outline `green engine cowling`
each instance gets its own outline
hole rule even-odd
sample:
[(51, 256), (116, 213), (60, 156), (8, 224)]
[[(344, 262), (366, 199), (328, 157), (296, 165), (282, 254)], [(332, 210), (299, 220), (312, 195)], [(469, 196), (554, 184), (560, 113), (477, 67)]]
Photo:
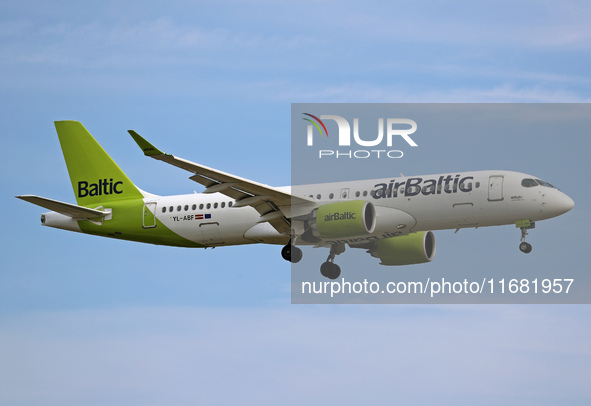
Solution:
[(397, 265), (408, 265), (429, 262), (434, 258), (436, 250), (436, 246), (434, 234), (430, 231), (425, 232), (420, 232), (378, 240), (375, 248), (370, 251), (371, 255), (380, 259), (382, 265), (394, 266)]
[(315, 235), (322, 238), (340, 238), (358, 236), (370, 234), (374, 231), (376, 224), (376, 213), (375, 208), (371, 202), (359, 200), (353, 201), (345, 201), (324, 205), (315, 210), (310, 224)]

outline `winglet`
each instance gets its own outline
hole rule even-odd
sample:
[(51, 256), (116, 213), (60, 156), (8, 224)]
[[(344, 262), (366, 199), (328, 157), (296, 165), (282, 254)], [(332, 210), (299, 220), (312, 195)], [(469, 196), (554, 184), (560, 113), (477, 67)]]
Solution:
[(155, 147), (150, 143), (134, 131), (132, 130), (128, 130), (129, 134), (131, 135), (134, 140), (142, 150), (146, 156), (163, 155), (164, 153)]

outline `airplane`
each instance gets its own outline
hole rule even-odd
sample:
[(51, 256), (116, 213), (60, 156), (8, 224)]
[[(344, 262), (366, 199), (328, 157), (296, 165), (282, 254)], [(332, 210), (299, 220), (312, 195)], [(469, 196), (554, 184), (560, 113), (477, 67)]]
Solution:
[(334, 259), (344, 252), (346, 247), (364, 249), (386, 266), (419, 264), (432, 261), (437, 250), (433, 230), (472, 228), (513, 224), (521, 230), (520, 251), (530, 253), (533, 247), (525, 241), (528, 231), (535, 227), (535, 222), (564, 214), (574, 207), (574, 201), (558, 189), (537, 177), (513, 171), (493, 170), (414, 176), (399, 176), (377, 179), (283, 187), (273, 187), (201, 165), (163, 152), (132, 130), (128, 132), (146, 156), (178, 167), (191, 173), (190, 179), (206, 187), (202, 193), (170, 196), (158, 196), (139, 189), (116, 164), (81, 123), (74, 121), (56, 121), (55, 125), (77, 202), (72, 204), (33, 195), (21, 195), (16, 197), (52, 211), (41, 214), (41, 223), (45, 226), (117, 239), (172, 246), (205, 248), (259, 243), (282, 245), (281, 255), (286, 260), (297, 264), (304, 255), (299, 246), (329, 247), (328, 259), (319, 267), (323, 277), (336, 280), (342, 272)]

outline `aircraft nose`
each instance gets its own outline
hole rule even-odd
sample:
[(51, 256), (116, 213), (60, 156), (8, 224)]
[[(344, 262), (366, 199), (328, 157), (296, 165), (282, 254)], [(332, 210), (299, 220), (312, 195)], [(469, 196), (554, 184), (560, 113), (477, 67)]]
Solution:
[(575, 204), (573, 200), (568, 196), (565, 194), (561, 192), (555, 199), (553, 203), (554, 209), (559, 214), (563, 214), (569, 211), (573, 208)]

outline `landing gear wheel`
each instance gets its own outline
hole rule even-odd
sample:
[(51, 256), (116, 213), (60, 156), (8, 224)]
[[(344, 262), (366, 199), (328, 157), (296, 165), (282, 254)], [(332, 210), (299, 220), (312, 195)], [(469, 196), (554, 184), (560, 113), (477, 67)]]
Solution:
[(292, 245), (289, 243), (283, 247), (281, 251), (281, 254), (284, 260), (285, 259), (287, 261), (291, 261)]
[(524, 252), (525, 253), (530, 253), (532, 250), (532, 245), (526, 242), (521, 242), (519, 246), (520, 251)]
[(332, 280), (336, 279), (340, 276), (341, 272), (341, 270), (339, 266), (338, 265), (328, 261), (322, 264), (320, 268), (321, 275), (327, 278)]
[(526, 242), (526, 237), (528, 234), (528, 230), (535, 228), (535, 222), (528, 220), (523, 220), (516, 223), (520, 227), (521, 231), (521, 242), (519, 245), (519, 249), (524, 253), (530, 253), (532, 250), (532, 245)]
[(295, 264), (296, 263), (300, 262), (303, 256), (303, 253), (301, 249), (297, 247), (292, 247), (291, 254), (291, 258), (290, 262)]
[(283, 259), (292, 263), (297, 263), (302, 259), (303, 255), (303, 253), (301, 249), (297, 247), (293, 246), (289, 243), (282, 248), (281, 253)]
[(326, 261), (321, 265), (320, 269), (321, 275), (325, 277), (333, 280), (338, 278), (341, 274), (341, 270), (339, 266), (334, 263), (335, 256), (339, 255), (345, 251), (345, 245), (336, 243), (331, 245), (330, 252)]

